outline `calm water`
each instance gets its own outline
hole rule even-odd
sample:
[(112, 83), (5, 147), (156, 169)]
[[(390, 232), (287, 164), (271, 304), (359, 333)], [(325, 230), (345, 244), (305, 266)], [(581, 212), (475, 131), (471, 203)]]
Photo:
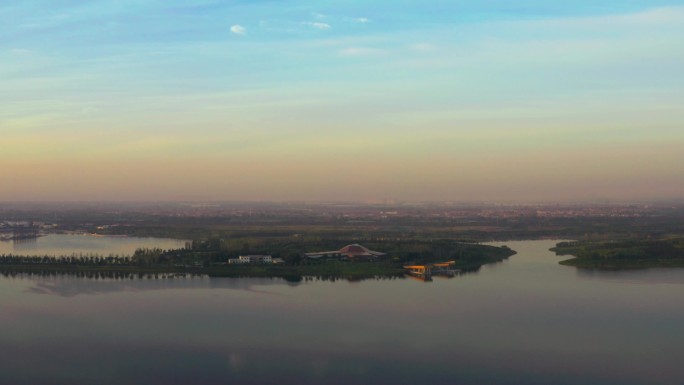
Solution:
[(0, 277), (0, 383), (99, 384), (255, 384), (266, 383), (291, 384), (455, 384), (682, 384), (684, 380), (684, 269), (596, 273), (586, 273), (556, 264), (559, 258), (547, 251), (553, 241), (523, 241), (506, 243), (519, 253), (503, 263), (483, 268), (479, 273), (426, 283), (408, 279), (355, 282), (305, 281), (295, 284), (276, 279), (222, 279), (194, 278), (134, 280), (92, 280), (73, 278)]
[(148, 248), (175, 249), (185, 247), (185, 241), (173, 239), (127, 237), (114, 237), (83, 235), (50, 234), (39, 238), (14, 242), (10, 241), (0, 241), (0, 254), (8, 254), (34, 256), (67, 256), (80, 253), (86, 255), (94, 254), (104, 256), (114, 255), (129, 256), (133, 254), (137, 248)]

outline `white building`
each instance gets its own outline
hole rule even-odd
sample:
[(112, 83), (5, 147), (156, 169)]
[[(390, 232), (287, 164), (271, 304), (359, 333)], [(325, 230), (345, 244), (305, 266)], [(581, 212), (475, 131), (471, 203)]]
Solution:
[(246, 256), (240, 256), (237, 258), (229, 259), (228, 262), (230, 264), (273, 264), (273, 259), (271, 255), (248, 255)]

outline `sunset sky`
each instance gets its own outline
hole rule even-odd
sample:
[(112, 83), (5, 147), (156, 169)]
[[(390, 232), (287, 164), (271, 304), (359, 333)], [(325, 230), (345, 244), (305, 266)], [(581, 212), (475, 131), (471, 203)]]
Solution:
[(129, 200), (484, 201), (507, 202), (684, 199), (684, 1), (593, 1), (505, 0), (399, 1), (29, 0), (0, 3), (0, 201), (29, 200)]

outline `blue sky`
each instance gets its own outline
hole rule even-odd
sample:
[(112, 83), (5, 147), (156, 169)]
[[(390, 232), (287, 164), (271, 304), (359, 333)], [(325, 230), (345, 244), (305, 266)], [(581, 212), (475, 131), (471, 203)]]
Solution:
[(157, 199), (380, 200), (625, 200), (681, 198), (684, 186), (684, 2), (660, 1), (479, 1), (325, 1), (44, 1), (0, 2), (0, 151), (8, 157), (0, 167), (0, 176), (12, 183), (0, 193), (0, 199), (147, 200)]

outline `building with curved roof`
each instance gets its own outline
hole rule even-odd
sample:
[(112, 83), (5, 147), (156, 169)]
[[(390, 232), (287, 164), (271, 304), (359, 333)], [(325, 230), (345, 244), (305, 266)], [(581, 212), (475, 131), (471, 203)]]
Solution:
[(385, 256), (387, 254), (371, 250), (359, 244), (351, 244), (345, 246), (338, 250), (307, 253), (303, 254), (305, 258), (316, 260), (319, 259), (335, 259), (358, 260), (370, 260)]

